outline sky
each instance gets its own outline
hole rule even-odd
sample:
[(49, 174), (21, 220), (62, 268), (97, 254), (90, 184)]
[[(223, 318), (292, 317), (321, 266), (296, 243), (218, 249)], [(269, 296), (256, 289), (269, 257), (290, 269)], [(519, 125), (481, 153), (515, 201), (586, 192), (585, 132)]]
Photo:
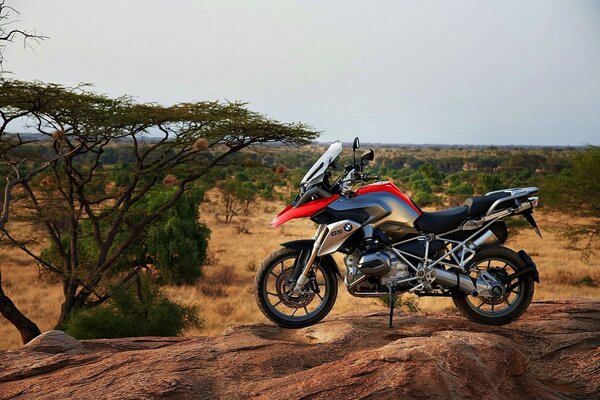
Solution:
[(320, 141), (349, 140), (358, 135), (362, 142), (432, 144), (561, 145), (600, 144), (600, 2), (572, 0), (516, 1), (358, 1), (260, 0), (250, 1), (158, 0), (99, 1), (63, 0), (6, 0), (20, 11), (21, 26), (33, 28), (50, 38), (28, 50), (17, 44), (7, 49), (5, 68), (13, 72), (12, 78), (67, 84), (93, 83), (98, 92), (119, 96), (127, 93), (142, 102), (151, 101), (163, 104), (216, 99), (249, 102), (249, 108), (281, 121), (302, 121), (323, 132)]

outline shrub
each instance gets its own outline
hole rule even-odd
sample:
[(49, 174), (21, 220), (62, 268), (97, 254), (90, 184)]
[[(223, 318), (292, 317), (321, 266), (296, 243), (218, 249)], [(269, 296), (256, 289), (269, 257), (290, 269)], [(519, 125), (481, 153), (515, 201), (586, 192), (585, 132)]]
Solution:
[(587, 275), (577, 282), (574, 284), (577, 286), (584, 286), (595, 287), (597, 286), (593, 279), (593, 278), (588, 275)]
[(112, 296), (107, 305), (73, 312), (61, 328), (77, 339), (114, 338), (144, 336), (176, 336), (182, 334), (184, 329), (200, 325), (196, 307), (183, 305), (169, 300), (156, 288), (151, 286), (149, 280), (142, 280), (138, 286), (134, 285), (127, 287), (112, 287)]
[[(182, 196), (172, 209), (168, 210), (149, 230), (146, 240), (146, 250), (148, 254), (154, 261), (164, 283), (187, 284), (196, 282), (201, 275), (201, 266), (205, 264), (207, 256), (208, 239), (210, 235), (210, 231), (206, 226), (199, 222), (199, 207), (204, 197), (202, 190), (197, 189), (189, 191)], [(169, 195), (168, 191), (147, 195), (147, 201), (150, 207), (155, 206), (154, 202), (158, 200), (165, 201), (165, 196)]]
[(224, 286), (220, 284), (216, 284), (207, 282), (203, 282), (200, 286), (200, 290), (202, 294), (208, 297), (227, 297), (227, 293)]
[(221, 303), (216, 306), (216, 308), (217, 312), (222, 316), (226, 317), (231, 315), (231, 314), (234, 310), (234, 306), (228, 303)]
[[(419, 312), (418, 304), (418, 300), (413, 296), (406, 295), (400, 294), (395, 294), (395, 309), (405, 309), (412, 313), (416, 313)], [(389, 296), (385, 296), (378, 299), (378, 301), (387, 307), (390, 307)]]
[(420, 192), (416, 192), (411, 198), (416, 204), (422, 207), (439, 204), (441, 203), (441, 199), (437, 196), (431, 193)]
[(251, 272), (255, 272), (257, 270), (257, 266), (256, 262), (252, 261), (251, 261), (247, 264), (246, 269), (247, 271)]
[(216, 283), (221, 284), (225, 286), (229, 286), (233, 284), (237, 277), (234, 267), (230, 266), (225, 266), (218, 269), (214, 274), (212, 278)]

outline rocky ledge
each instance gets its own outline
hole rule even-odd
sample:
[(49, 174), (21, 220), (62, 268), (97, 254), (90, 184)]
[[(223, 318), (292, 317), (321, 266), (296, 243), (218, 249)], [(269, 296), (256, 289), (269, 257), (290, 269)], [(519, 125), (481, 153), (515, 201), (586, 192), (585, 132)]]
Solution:
[(19, 350), (0, 352), (0, 399), (66, 398), (89, 399), (169, 398), (185, 399), (234, 398), (430, 398), (447, 399), (486, 398), (521, 399), (600, 398), (600, 302), (574, 300), (535, 302), (519, 321), (504, 327), (492, 327), (473, 324), (455, 314), (401, 314), (396, 317), (394, 327), (387, 329), (385, 313), (358, 313), (341, 317), (330, 316), (321, 324), (298, 330), (287, 330), (266, 324), (233, 327), (217, 337), (173, 338), (142, 338), (78, 341), (59, 331), (47, 332)]

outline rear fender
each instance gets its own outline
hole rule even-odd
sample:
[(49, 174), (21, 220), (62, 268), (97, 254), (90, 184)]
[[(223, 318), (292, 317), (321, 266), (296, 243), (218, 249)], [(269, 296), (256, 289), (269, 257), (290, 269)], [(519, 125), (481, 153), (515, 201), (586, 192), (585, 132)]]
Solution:
[[(282, 247), (299, 250), (301, 251), (300, 257), (297, 259), (304, 261), (310, 256), (315, 240), (313, 239), (304, 239), (302, 240), (297, 240), (281, 243)], [(323, 268), (333, 271), (340, 279), (342, 278), (335, 261), (331, 255), (327, 255), (316, 258)], [(304, 263), (302, 262), (297, 262), (295, 266), (294, 275), (294, 280), (297, 280), (302, 271)]]
[(524, 250), (520, 250), (518, 253), (519, 257), (523, 260), (527, 267), (526, 269), (522, 271), (525, 275), (529, 275), (533, 277), (534, 281), (538, 283), (540, 282), (539, 277), (539, 273), (537, 269), (537, 267), (535, 263), (532, 259)]

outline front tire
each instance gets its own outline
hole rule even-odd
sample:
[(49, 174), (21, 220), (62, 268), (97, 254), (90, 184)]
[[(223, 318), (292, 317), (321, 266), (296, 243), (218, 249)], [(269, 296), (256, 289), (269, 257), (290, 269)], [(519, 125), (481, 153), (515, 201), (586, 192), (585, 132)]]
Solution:
[[(300, 255), (300, 251), (295, 249), (283, 248), (269, 255), (260, 267), (255, 278), (254, 291), (257, 304), (262, 313), (271, 321), (284, 328), (299, 328), (312, 325), (323, 319), (331, 311), (337, 296), (337, 278), (335, 272), (330, 268), (325, 267), (317, 258), (312, 269), (313, 274), (307, 285), (303, 294), (299, 295), (294, 294), (288, 284), (294, 269), (294, 263)], [(319, 292), (313, 291), (314, 285), (317, 285)]]
[[(517, 285), (509, 292), (496, 299), (487, 299), (480, 297), (474, 297), (469, 294), (461, 293), (453, 297), (454, 304), (461, 313), (471, 321), (488, 325), (503, 325), (514, 321), (520, 317), (527, 309), (532, 300), (534, 292), (534, 279), (531, 276), (527, 277), (517, 278)], [(502, 246), (491, 246), (480, 250), (469, 264), (468, 269), (474, 266), (481, 270), (491, 270), (494, 275), (499, 276), (516, 272), (526, 268), (526, 264), (517, 253), (510, 249)]]

